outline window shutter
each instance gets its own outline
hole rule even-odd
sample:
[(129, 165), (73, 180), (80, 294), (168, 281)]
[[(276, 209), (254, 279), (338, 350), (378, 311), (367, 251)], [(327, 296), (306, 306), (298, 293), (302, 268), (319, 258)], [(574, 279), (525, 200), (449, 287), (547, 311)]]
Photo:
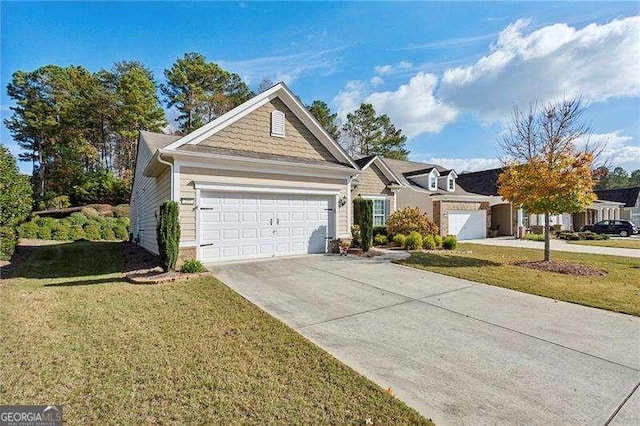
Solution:
[(285, 114), (280, 111), (273, 111), (271, 114), (271, 135), (278, 137), (285, 137)]

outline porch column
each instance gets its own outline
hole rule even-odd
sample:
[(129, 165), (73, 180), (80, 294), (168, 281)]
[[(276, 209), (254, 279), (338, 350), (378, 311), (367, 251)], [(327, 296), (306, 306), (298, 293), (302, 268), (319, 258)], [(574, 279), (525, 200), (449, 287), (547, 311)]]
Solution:
[(614, 211), (614, 219), (618, 220), (619, 218), (620, 220), (620, 210), (619, 208), (615, 208)]
[(596, 222), (603, 220), (602, 215), (602, 211), (601, 209), (597, 209), (596, 212)]

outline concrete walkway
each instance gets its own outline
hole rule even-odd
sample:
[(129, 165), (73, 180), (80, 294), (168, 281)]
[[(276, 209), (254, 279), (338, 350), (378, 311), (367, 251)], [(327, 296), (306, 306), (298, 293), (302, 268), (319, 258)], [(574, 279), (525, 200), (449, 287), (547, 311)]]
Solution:
[[(575, 244), (570, 244), (562, 240), (551, 239), (550, 243), (552, 251), (559, 251), (579, 253), (584, 253), (610, 255), (640, 258), (640, 250), (636, 249), (620, 248), (594, 246)], [(500, 246), (526, 248), (544, 249), (544, 242), (516, 239), (513, 237), (499, 237), (497, 238), (491, 238), (471, 240), (466, 240), (461, 242), (494, 246)], [(637, 239), (637, 237), (632, 238)]]
[(216, 276), (246, 298), (289, 325), (345, 363), (385, 388), (391, 387), (396, 396), (439, 424), (607, 424), (640, 424), (640, 318), (586, 307), (391, 264), (382, 260), (318, 255), (285, 259), (211, 266)]

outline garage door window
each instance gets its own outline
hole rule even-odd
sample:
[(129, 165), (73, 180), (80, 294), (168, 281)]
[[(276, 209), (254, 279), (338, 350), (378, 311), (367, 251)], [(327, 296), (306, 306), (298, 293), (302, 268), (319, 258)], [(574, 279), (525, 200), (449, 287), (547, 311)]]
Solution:
[(381, 226), (385, 225), (386, 221), (385, 208), (385, 199), (373, 199), (373, 222), (374, 226)]

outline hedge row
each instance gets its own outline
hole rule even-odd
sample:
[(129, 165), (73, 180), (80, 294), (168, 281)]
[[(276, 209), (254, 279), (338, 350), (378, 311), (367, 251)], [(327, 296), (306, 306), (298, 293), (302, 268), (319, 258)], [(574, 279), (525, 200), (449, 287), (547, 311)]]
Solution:
[(19, 238), (53, 240), (66, 241), (87, 239), (85, 240), (123, 240), (128, 238), (129, 234), (129, 218), (125, 217), (114, 218), (102, 216), (89, 211), (84, 213), (76, 212), (66, 218), (58, 219), (37, 216), (29, 221), (24, 223), (18, 227), (18, 234)]

